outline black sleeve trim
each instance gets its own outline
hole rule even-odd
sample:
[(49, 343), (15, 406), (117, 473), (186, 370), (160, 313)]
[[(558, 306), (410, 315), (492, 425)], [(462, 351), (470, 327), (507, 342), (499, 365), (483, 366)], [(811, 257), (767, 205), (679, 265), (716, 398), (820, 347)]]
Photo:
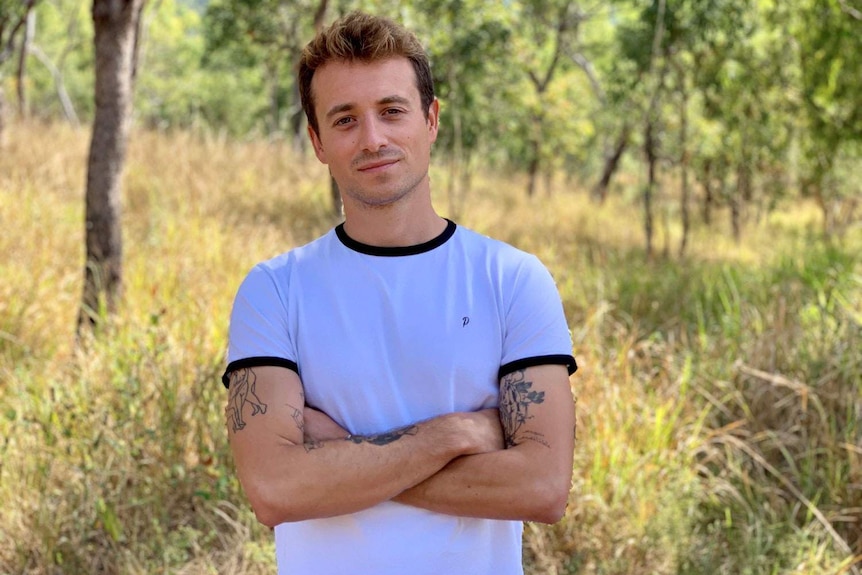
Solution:
[(498, 379), (502, 379), (505, 376), (515, 371), (532, 367), (551, 364), (556, 365), (565, 365), (570, 376), (577, 370), (577, 365), (574, 357), (570, 355), (546, 355), (544, 356), (536, 356), (522, 359), (511, 362), (504, 365), (499, 369), (498, 375)]
[(260, 357), (253, 357), (237, 360), (229, 363), (222, 377), (222, 382), (226, 388), (229, 388), (229, 377), (230, 373), (236, 370), (246, 368), (266, 366), (284, 367), (298, 373), (298, 366), (296, 362), (282, 358), (262, 356)]

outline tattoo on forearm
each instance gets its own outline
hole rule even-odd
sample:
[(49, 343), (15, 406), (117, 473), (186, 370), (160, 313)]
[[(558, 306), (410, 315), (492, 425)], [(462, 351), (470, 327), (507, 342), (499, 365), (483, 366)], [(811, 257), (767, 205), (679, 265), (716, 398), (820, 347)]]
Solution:
[(252, 408), (252, 416), (266, 413), (267, 407), (256, 394), (256, 376), (253, 370), (249, 368), (235, 370), (230, 376), (230, 393), (228, 402), (225, 412), (228, 426), (236, 433), (247, 425), (243, 418), (243, 410), (246, 404), (250, 404)]
[(543, 434), (531, 430), (523, 429), (526, 422), (534, 416), (529, 414), (531, 405), (544, 403), (544, 392), (532, 390), (533, 382), (526, 380), (525, 370), (518, 370), (505, 376), (501, 384), (501, 397), (499, 411), (504, 434), (505, 446), (509, 448), (527, 441), (534, 441), (545, 446), (550, 447)]
[(350, 435), (347, 439), (357, 444), (366, 443), (370, 443), (374, 445), (383, 446), (398, 440), (407, 435), (416, 435), (417, 431), (417, 426), (413, 425), (409, 425), (404, 427), (388, 431), (383, 433), (371, 435)]

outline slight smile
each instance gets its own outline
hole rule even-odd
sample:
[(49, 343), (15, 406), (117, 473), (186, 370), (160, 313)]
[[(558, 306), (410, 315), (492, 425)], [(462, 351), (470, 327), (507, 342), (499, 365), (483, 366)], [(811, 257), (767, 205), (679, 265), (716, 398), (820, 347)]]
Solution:
[(358, 168), (358, 171), (365, 173), (372, 173), (385, 170), (399, 161), (400, 160), (394, 159), (389, 159), (385, 160), (366, 164)]

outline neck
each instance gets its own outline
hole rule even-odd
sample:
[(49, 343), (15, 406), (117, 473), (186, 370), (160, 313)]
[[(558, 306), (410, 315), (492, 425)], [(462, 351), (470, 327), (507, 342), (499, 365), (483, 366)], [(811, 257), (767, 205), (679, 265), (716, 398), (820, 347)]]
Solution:
[(421, 244), (434, 239), (446, 230), (447, 222), (437, 214), (429, 202), (426, 206), (400, 206), (394, 205), (379, 207), (361, 207), (345, 204), (345, 214), (344, 231), (355, 241), (377, 247), (405, 247)]

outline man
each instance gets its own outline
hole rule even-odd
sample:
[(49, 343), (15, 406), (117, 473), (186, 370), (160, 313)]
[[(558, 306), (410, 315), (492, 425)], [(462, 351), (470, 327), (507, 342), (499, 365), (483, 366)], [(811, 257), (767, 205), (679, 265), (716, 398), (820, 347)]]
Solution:
[(414, 36), (389, 20), (353, 13), (322, 32), (305, 48), (299, 70), (300, 91), (315, 154), (330, 170), (341, 191), (346, 221), (316, 241), (256, 266), (241, 285), (232, 312), (225, 384), (231, 389), (227, 412), (229, 438), (241, 483), (260, 522), (274, 527), (279, 574), (506, 575), (521, 573), (521, 520), (555, 522), (563, 515), (571, 483), (574, 409), (568, 376), (576, 369), (562, 306), (551, 276), (535, 257), (479, 235), (438, 216), (432, 206), (428, 171), (431, 147), (437, 136), (439, 111), (426, 55)]

